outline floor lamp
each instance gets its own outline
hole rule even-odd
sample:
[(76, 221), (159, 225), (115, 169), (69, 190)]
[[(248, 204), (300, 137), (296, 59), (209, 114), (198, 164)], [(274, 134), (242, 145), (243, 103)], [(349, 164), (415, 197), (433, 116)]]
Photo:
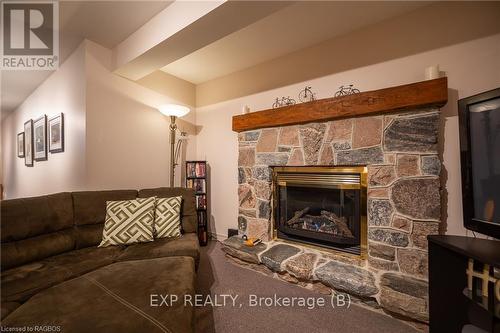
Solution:
[[(166, 104), (161, 106), (157, 109), (163, 114), (170, 117), (170, 157), (170, 187), (174, 187), (174, 175), (176, 163), (175, 159), (176, 159), (175, 145), (177, 125), (176, 124), (176, 118), (185, 116), (190, 112), (189, 108), (185, 106), (173, 104)], [(176, 147), (180, 150), (180, 145)]]

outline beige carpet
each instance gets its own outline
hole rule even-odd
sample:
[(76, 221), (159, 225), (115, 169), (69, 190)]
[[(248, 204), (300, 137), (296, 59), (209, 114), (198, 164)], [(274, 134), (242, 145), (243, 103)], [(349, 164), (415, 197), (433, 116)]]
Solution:
[[(297, 306), (293, 307), (275, 306), (249, 307), (249, 295), (256, 295), (260, 297), (309, 297), (330, 299), (325, 296), (303, 288), (238, 266), (228, 261), (221, 249), (220, 243), (213, 241), (208, 246), (202, 248), (200, 265), (197, 280), (197, 289), (199, 294), (205, 295), (239, 295), (233, 308), (231, 299), (227, 298), (226, 306), (204, 306), (196, 308), (196, 332), (215, 332), (219, 333), (258, 332), (286, 333), (295, 332), (313, 333), (317, 332), (368, 333), (412, 333), (417, 331), (411, 327), (386, 315), (375, 312), (352, 303), (349, 308), (343, 307), (332, 308), (330, 304), (310, 310), (306, 308)], [(222, 305), (222, 300), (219, 296), (218, 302)]]

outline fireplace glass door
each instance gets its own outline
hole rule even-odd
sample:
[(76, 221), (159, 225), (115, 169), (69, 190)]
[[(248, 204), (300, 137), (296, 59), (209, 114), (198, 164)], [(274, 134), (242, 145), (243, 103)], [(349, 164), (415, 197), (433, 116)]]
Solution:
[(361, 178), (360, 174), (346, 174), (299, 172), (289, 173), (277, 172), (275, 179), (275, 206), (275, 221), (278, 237), (307, 243), (339, 249), (343, 251), (358, 254), (360, 253), (361, 239), (361, 227), (362, 213), (366, 206), (361, 200), (366, 200), (366, 195), (362, 195)]

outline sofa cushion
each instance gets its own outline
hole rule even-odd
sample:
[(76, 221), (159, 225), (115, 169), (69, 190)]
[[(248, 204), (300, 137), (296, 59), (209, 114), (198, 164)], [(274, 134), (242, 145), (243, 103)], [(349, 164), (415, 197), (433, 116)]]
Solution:
[(179, 197), (163, 198), (157, 198), (156, 203), (154, 225), (155, 234), (155, 238), (166, 238), (179, 237), (181, 234), (181, 224), (180, 213), (182, 201), (182, 197), (178, 196)]
[(123, 247), (114, 246), (107, 248), (97, 248), (95, 247), (72, 251), (5, 271), (1, 273), (2, 302), (23, 302), (33, 295), (47, 288), (95, 269), (111, 263), (115, 261), (119, 254), (123, 251)]
[(162, 188), (147, 189), (143, 189), (138, 191), (138, 197), (143, 198), (148, 197), (155, 196), (159, 198), (165, 198), (178, 196), (182, 196), (183, 200), (181, 210), (181, 222), (183, 231), (187, 233), (197, 232), (197, 215), (195, 203), (195, 195), (193, 189), (182, 188), (178, 187), (174, 188), (166, 187), (160, 187)]
[(153, 228), (155, 213), (155, 207), (156, 197), (140, 198), (131, 200), (117, 201), (108, 201), (106, 207), (106, 218), (104, 226), (102, 241), (98, 247), (104, 247), (114, 245), (122, 245), (145, 242), (150, 242), (154, 240), (153, 235)]
[(120, 255), (118, 259), (119, 261), (128, 260), (135, 260), (153, 258), (177, 256), (189, 256), (195, 259), (196, 265), (199, 263), (199, 242), (196, 233), (187, 233), (177, 238), (166, 238), (158, 239), (153, 242), (148, 243), (134, 244), (126, 247)]
[[(44, 324), (59, 326), (66, 332), (78, 333), (97, 332), (173, 332), (180, 333), (193, 331), (193, 307), (184, 305), (183, 299), (184, 295), (193, 295), (195, 274), (194, 261), (191, 257), (172, 257), (116, 263), (99, 269), (75, 279), (63, 283), (39, 293), (14, 311), (2, 321), (2, 327), (28, 326)], [(172, 306), (151, 306), (151, 295), (175, 294), (179, 296), (179, 301), (172, 303)]]
[(106, 201), (112, 201), (129, 200), (137, 198), (137, 190), (110, 190), (108, 191), (92, 191), (72, 192), (74, 208), (74, 221), (76, 225), (83, 225), (104, 223), (106, 215)]
[(6, 302), (1, 304), (1, 318), (2, 320), (9, 314), (14, 310), (21, 305), (20, 303), (16, 302)]
[(75, 247), (75, 237), (73, 229), (66, 229), (64, 230), (50, 233), (22, 240), (6, 243), (2, 243), (1, 248), (1, 266), (3, 270), (22, 265), (34, 261), (41, 260), (45, 258), (73, 250)]
[(74, 222), (76, 226), (76, 248), (81, 248), (98, 245), (102, 238), (102, 233), (103, 225), (106, 215), (106, 201), (131, 200), (137, 197), (137, 190), (113, 190), (111, 191), (92, 191), (74, 192), (72, 193), (74, 209)]
[(1, 208), (1, 239), (2, 243), (26, 239), (28, 238), (59, 231), (73, 226), (73, 205), (72, 198), (70, 193), (60, 193), (38, 197), (14, 199), (2, 201)]
[(87, 225), (75, 226), (76, 249), (78, 249), (87, 247), (91, 247), (99, 245), (102, 240), (102, 236), (103, 232), (104, 224), (97, 224), (93, 225)]

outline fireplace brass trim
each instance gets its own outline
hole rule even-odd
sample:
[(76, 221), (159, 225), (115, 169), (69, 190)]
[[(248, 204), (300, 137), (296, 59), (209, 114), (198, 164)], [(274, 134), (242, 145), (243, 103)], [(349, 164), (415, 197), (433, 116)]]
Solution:
[[(274, 240), (278, 239), (285, 242), (300, 244), (302, 246), (313, 248), (322, 251), (331, 252), (341, 256), (360, 259), (367, 259), (367, 234), (368, 230), (367, 221), (367, 182), (368, 170), (366, 166), (305, 166), (303, 167), (273, 167), (272, 180), (272, 202), (273, 202), (271, 215), (272, 231), (272, 237)], [(278, 186), (287, 186), (288, 182), (282, 180), (278, 180), (279, 173), (292, 173), (299, 174), (315, 173), (313, 174), (322, 173), (327, 175), (338, 174), (352, 174), (359, 175), (359, 184), (350, 183), (342, 184), (328, 184), (324, 185), (308, 183), (300, 180), (291, 182), (295, 185), (303, 185), (333, 188), (354, 189), (360, 189), (361, 206), (360, 219), (360, 254), (353, 254), (330, 248), (298, 242), (278, 238), (275, 217), (275, 207), (277, 207), (277, 194)]]
[(296, 186), (302, 186), (322, 188), (354, 189), (360, 189), (360, 180), (361, 176), (358, 174), (345, 174), (321, 172), (316, 172), (312, 175), (310, 175), (306, 172), (287, 172), (283, 174), (277, 171), (276, 176), (276, 182), (281, 186), (287, 186), (287, 184), (292, 184)]

